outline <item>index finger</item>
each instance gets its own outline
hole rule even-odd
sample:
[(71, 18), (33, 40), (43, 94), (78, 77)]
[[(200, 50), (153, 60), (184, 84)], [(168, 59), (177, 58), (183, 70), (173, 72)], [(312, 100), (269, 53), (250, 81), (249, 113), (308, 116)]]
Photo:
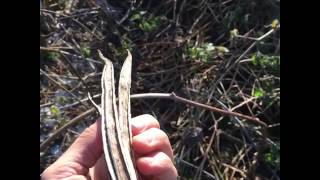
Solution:
[(159, 122), (152, 116), (148, 114), (143, 114), (145, 115), (142, 115), (135, 117), (131, 119), (132, 135), (133, 136), (134, 136), (143, 132), (151, 128), (160, 128)]

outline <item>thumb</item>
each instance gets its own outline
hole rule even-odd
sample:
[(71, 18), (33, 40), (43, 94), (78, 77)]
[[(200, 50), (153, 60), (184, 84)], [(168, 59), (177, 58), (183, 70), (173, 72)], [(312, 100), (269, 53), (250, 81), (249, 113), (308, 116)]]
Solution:
[(101, 127), (101, 120), (99, 119), (82, 133), (62, 156), (53, 164), (43, 172), (43, 179), (59, 179), (69, 177), (76, 175), (81, 175), (86, 176), (90, 168), (95, 165), (97, 161), (101, 156), (103, 152), (103, 148), (100, 129)]

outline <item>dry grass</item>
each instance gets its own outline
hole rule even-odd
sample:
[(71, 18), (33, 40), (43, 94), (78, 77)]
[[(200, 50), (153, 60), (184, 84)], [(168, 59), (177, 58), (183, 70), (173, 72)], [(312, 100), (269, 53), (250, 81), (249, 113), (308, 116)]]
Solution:
[[(132, 94), (141, 93), (168, 93), (173, 92), (183, 97), (223, 109), (257, 117), (270, 126), (265, 137), (259, 125), (235, 117), (223, 116), (198, 107), (193, 107), (163, 99), (132, 100), (132, 116), (148, 113), (152, 114), (159, 120), (161, 127), (168, 135), (174, 150), (176, 166), (182, 179), (279, 179), (280, 170), (279, 165), (280, 138), (279, 134), (280, 120), (280, 27), (274, 19), (279, 19), (279, 2), (275, 0), (257, 1), (246, 0), (240, 1), (179, 0), (165, 1), (110, 1), (106, 5), (103, 0), (96, 1), (68, 0), (63, 1), (45, 0), (40, 13), (40, 42), (41, 46), (40, 93), (40, 128), (41, 132), (40, 143), (72, 119), (93, 107), (88, 101), (82, 101), (89, 91), (92, 95), (100, 94), (100, 80), (103, 63), (98, 59), (97, 49), (101, 50), (110, 59), (114, 60), (116, 77), (123, 62), (126, 48), (130, 49), (133, 55), (133, 67)], [(79, 133), (99, 116), (93, 113), (60, 135), (49, 147), (40, 154), (41, 171), (56, 159), (70, 144)]]

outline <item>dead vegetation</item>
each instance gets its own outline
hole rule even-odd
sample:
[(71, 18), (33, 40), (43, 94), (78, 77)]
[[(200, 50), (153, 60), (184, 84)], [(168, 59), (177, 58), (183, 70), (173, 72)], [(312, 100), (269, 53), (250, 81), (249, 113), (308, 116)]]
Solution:
[(258, 118), (268, 125), (265, 133), (261, 125), (233, 116), (227, 116), (198, 107), (176, 102), (169, 99), (140, 99), (132, 100), (132, 116), (148, 113), (154, 115), (159, 121), (163, 130), (168, 134), (175, 153), (175, 163), (182, 179), (279, 179), (280, 171), (280, 138), (279, 134), (280, 120), (280, 30), (279, 0), (256, 1), (248, 0), (239, 1), (195, 0), (124, 1), (104, 0), (91, 1), (75, 0), (43, 0), (40, 11), (40, 130), (40, 144), (56, 133), (55, 138), (42, 149), (40, 155), (40, 172), (54, 161), (73, 141), (82, 130), (97, 119), (98, 115), (87, 99), (87, 91), (94, 95), (95, 101), (99, 103), (100, 81), (103, 64), (98, 57), (98, 49), (115, 64), (115, 76), (118, 77), (120, 68), (126, 55), (126, 48), (132, 52), (133, 58), (132, 94), (143, 93), (174, 93), (182, 97), (208, 105)]

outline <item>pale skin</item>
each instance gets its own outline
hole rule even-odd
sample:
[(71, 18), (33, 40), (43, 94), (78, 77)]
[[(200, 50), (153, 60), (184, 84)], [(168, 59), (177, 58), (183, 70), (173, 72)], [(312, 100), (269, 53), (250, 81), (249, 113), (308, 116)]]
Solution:
[[(159, 129), (159, 122), (152, 116), (147, 114), (132, 118), (132, 146), (134, 153), (137, 170), (141, 180), (173, 180), (177, 179), (178, 174), (173, 162), (173, 152), (167, 135)], [(101, 131), (101, 122), (98, 120), (84, 131), (58, 160), (46, 169), (42, 174), (42, 180), (90, 180), (88, 179), (97, 180), (107, 180), (106, 165), (104, 161)]]

